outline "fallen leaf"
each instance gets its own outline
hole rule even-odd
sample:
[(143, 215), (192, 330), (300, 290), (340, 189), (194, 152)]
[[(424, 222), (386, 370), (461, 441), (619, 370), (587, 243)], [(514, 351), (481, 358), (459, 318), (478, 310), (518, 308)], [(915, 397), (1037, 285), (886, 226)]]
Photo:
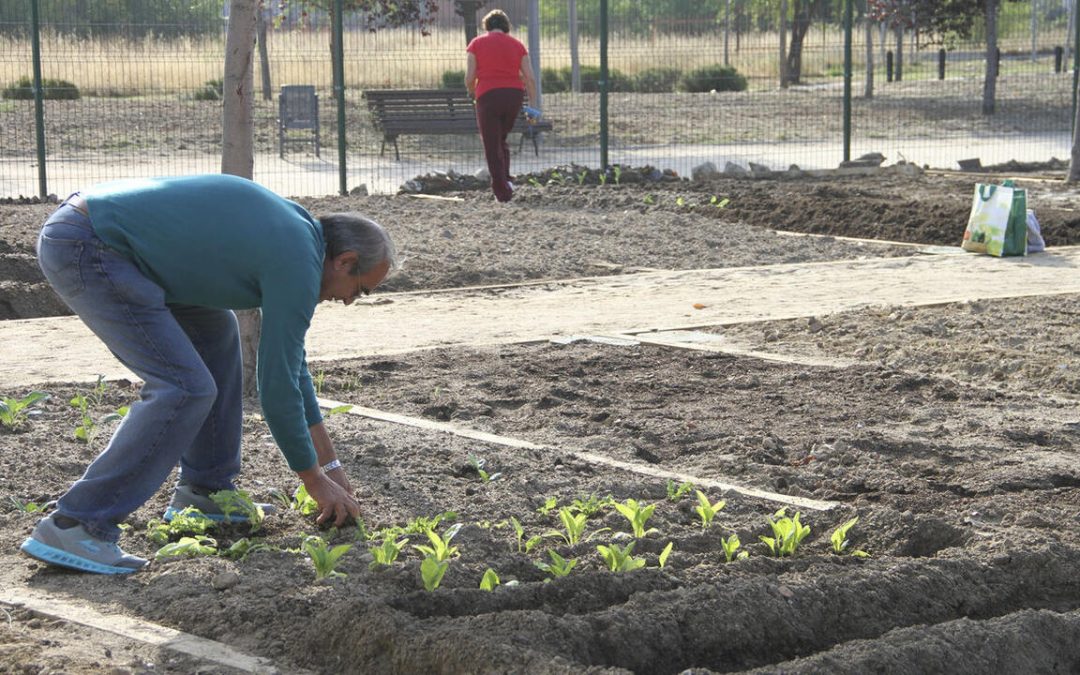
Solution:
[(707, 305), (699, 303), (694, 303), (692, 307), (699, 310), (707, 307)]

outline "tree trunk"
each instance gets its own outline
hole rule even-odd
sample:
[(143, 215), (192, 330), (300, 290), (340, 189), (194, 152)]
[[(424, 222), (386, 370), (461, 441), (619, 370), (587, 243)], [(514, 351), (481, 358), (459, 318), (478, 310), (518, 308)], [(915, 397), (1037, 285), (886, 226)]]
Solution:
[(260, 7), (257, 12), (257, 41), (259, 49), (261, 80), (262, 98), (266, 101), (272, 101), (272, 87), (271, 72), (268, 53), (268, 47), (267, 38), (268, 32), (266, 18), (264, 9)]
[(903, 65), (903, 58), (904, 28), (902, 24), (898, 22), (894, 28), (896, 44), (896, 51), (894, 69), (894, 81), (899, 83), (902, 79)]
[(997, 0), (985, 0), (987, 39), (986, 65), (983, 94), (982, 111), (983, 115), (992, 115), (995, 111), (997, 68)]
[[(257, 26), (256, 13), (257, 0), (232, 0), (226, 43), (223, 94), (223, 150), (221, 172), (251, 179), (253, 175), (253, 66), (254, 44)], [(256, 370), (256, 357), (260, 331), (260, 318), (258, 309), (237, 312), (240, 328), (244, 377), (244, 396), (254, 397), (257, 393)]]
[(786, 48), (787, 46), (787, 15), (788, 5), (787, 0), (781, 0), (780, 5), (779, 34), (779, 69), (780, 87), (785, 89), (788, 85), (787, 60)]
[(873, 94), (874, 80), (874, 65), (873, 42), (873, 26), (868, 18), (865, 25), (866, 53), (866, 69), (864, 95), (867, 99), (872, 98)]
[(794, 0), (793, 11), (793, 21), (791, 31), (791, 41), (787, 56), (787, 66), (786, 71), (788, 82), (792, 84), (799, 84), (801, 80), (801, 57), (805, 38), (811, 25), (812, 14), (817, 2), (808, 2), (804, 4), (803, 0)]
[(1075, 117), (1073, 121), (1073, 134), (1072, 145), (1069, 169), (1066, 181), (1070, 183), (1080, 181), (1080, 134), (1077, 133), (1080, 128), (1080, 105), (1074, 105)]

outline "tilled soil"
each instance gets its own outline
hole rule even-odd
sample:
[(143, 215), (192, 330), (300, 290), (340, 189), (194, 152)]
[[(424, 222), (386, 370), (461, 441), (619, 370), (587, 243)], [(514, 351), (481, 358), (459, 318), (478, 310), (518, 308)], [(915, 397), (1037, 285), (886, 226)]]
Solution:
[[(50, 397), (19, 431), (0, 430), (0, 573), (3, 588), (28, 588), (184, 630), (268, 659), (284, 672), (909, 672), (913, 673), (1070, 672), (1080, 669), (1080, 551), (1065, 533), (1080, 508), (1075, 450), (1080, 433), (1075, 294), (916, 308), (874, 307), (835, 315), (710, 329), (720, 344), (774, 354), (777, 360), (644, 344), (534, 344), (439, 350), (321, 365), (316, 377), (326, 398), (408, 416), (411, 426), (340, 412), (326, 421), (361, 500), (366, 532), (445, 514), (436, 531), (462, 524), (452, 543), (460, 547), (437, 590), (424, 590), (420, 570), (425, 535), (412, 531), (397, 563), (372, 568), (371, 544), (358, 529), (320, 530), (310, 517), (282, 507), (256, 533), (231, 525), (213, 533), (220, 550), (247, 536), (268, 545), (240, 560), (213, 555), (156, 562), (130, 579), (105, 578), (50, 569), (14, 553), (39, 516), (14, 507), (56, 499), (101, 448), (114, 421), (103, 423), (85, 444), (72, 436), (82, 416), (68, 401), (88, 387), (42, 382)], [(524, 188), (512, 207), (500, 207), (479, 194), (462, 194), (464, 202), (386, 198), (310, 200), (313, 210), (360, 208), (388, 225), (411, 260), (395, 283), (399, 290), (670, 268), (765, 264), (911, 252), (911, 247), (867, 246), (845, 240), (781, 236), (775, 229), (954, 246), (966, 218), (971, 180), (928, 177), (686, 184), (612, 189)], [(65, 625), (13, 608), (0, 653), (0, 670), (15, 672), (232, 672), (229, 668), (130, 645), (98, 647)], [(246, 416), (241, 486), (262, 500), (297, 486), (254, 409)], [(1032, 200), (1051, 246), (1076, 242), (1075, 196), (1056, 184), (1031, 181)], [(131, 516), (122, 546), (150, 558), (159, 547), (145, 533), (170, 498), (167, 487)], [(792, 556), (774, 557), (764, 541), (783, 506), (811, 530)], [(300, 546), (316, 532), (333, 544), (350, 544), (337, 569), (347, 575), (320, 581)], [(1, 210), (5, 244), (23, 256), (32, 237), (31, 206)], [(108, 382), (89, 412), (95, 421), (138, 397), (135, 385)], [(567, 542), (558, 510), (590, 505), (606, 504), (588, 517), (581, 541)], [(611, 573), (596, 547), (631, 545), (644, 568)], [(641, 537), (606, 500), (656, 505)], [(687, 480), (724, 508), (703, 528), (695, 494), (671, 495)], [(577, 562), (568, 577), (554, 578), (535, 564), (553, 562), (552, 552)], [(857, 515), (845, 552), (833, 553), (829, 535)], [(748, 556), (727, 562), (721, 545), (735, 535)], [(491, 593), (477, 587), (489, 567), (503, 582)], [(801, 359), (847, 363), (831, 367), (803, 365)], [(732, 200), (721, 210), (709, 203), (714, 194)], [(462, 429), (498, 435), (464, 437)]]

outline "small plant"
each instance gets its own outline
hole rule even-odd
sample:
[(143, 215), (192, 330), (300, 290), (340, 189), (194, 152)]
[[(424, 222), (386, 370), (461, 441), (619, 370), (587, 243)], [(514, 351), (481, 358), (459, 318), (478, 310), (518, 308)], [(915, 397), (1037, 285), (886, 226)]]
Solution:
[(197, 89), (193, 95), (193, 99), (201, 101), (219, 101), (223, 99), (224, 84), (222, 79), (213, 79), (205, 82), (201, 88)]
[(644, 567), (647, 562), (641, 558), (633, 558), (632, 552), (636, 542), (631, 542), (622, 548), (613, 543), (610, 546), (598, 545), (597, 549), (603, 559), (609, 570), (613, 572), (626, 572), (635, 570)]
[(628, 499), (622, 503), (615, 503), (615, 508), (630, 522), (634, 537), (641, 538), (650, 533), (656, 532), (655, 528), (646, 530), (645, 524), (652, 516), (656, 506), (655, 504), (646, 506), (633, 499)]
[(730, 198), (721, 198), (715, 195), (713, 195), (710, 200), (710, 204), (718, 209), (722, 209), (726, 207), (730, 202)]
[(237, 519), (249, 524), (251, 533), (259, 530), (265, 519), (265, 514), (261, 505), (253, 501), (249, 494), (242, 490), (221, 490), (211, 494), (210, 497), (221, 510), (226, 522), (230, 522), (234, 515), (240, 517)]
[(496, 572), (489, 567), (484, 573), (479, 586), (481, 590), (489, 591), (489, 592), (493, 591), (496, 586), (500, 585), (500, 580)]
[(78, 394), (70, 400), (70, 404), (80, 411), (81, 423), (74, 429), (74, 438), (90, 445), (96, 435), (99, 426), (121, 418), (121, 414), (117, 412), (107, 414), (95, 422), (90, 412), (90, 408), (100, 405), (107, 386), (102, 375), (98, 375), (95, 387), (87, 394)]
[(45, 511), (46, 507), (31, 501), (32, 502), (24, 502), (13, 496), (9, 496), (9, 500), (15, 509), (18, 511), (29, 514), (42, 513)]
[[(838, 554), (844, 554), (848, 550), (850, 543), (846, 536), (848, 532), (858, 521), (860, 517), (856, 516), (835, 529), (831, 535), (830, 540), (833, 553)], [(869, 554), (862, 550), (858, 549), (854, 549), (849, 554), (856, 557), (869, 557)]]
[(810, 534), (810, 527), (802, 525), (800, 521), (801, 514), (797, 512), (794, 518), (786, 516), (786, 508), (781, 508), (768, 521), (773, 533), (773, 537), (760, 536), (759, 538), (768, 546), (772, 555), (776, 557), (793, 556), (800, 543)]
[(588, 177), (589, 171), (586, 169), (577, 174), (577, 182), (579, 186), (583, 186), (587, 177)]
[(183, 537), (176, 541), (163, 546), (154, 554), (157, 560), (176, 557), (194, 557), (202, 555), (214, 555), (217, 551), (217, 541), (208, 536), (195, 536), (193, 537)]
[(221, 555), (230, 559), (241, 561), (254, 552), (262, 550), (274, 550), (272, 546), (268, 545), (257, 539), (250, 539), (245, 537), (236, 541), (226, 550), (221, 552)]
[(599, 180), (601, 186), (605, 186), (608, 180), (607, 172), (601, 171), (598, 176)]
[(408, 542), (407, 538), (396, 540), (393, 538), (385, 538), (380, 546), (370, 548), (374, 559), (368, 567), (374, 569), (380, 565), (389, 566), (396, 561), (401, 551)]
[(326, 411), (323, 417), (332, 417), (332, 416), (349, 412), (354, 406), (350, 404), (344, 404), (339, 406), (334, 407)]
[(310, 496), (304, 485), (300, 485), (294, 493), (290, 508), (297, 511), (304, 516), (312, 515), (318, 511), (318, 504), (316, 500)]
[(430, 592), (438, 588), (449, 566), (449, 562), (445, 560), (439, 561), (433, 556), (428, 555), (422, 562), (420, 570), (423, 583), (426, 590)]
[(539, 188), (543, 187), (539, 180), (535, 177), (529, 177), (528, 182), (531, 186)]
[(41, 410), (30, 410), (31, 407), (38, 403), (50, 399), (49, 395), (43, 392), (35, 391), (22, 398), (6, 398), (0, 399), (0, 426), (12, 430), (19, 429), (33, 416), (40, 414)]
[(653, 195), (647, 195), (643, 198), (643, 202), (647, 205), (651, 205), (655, 204), (655, 199)]
[(489, 474), (484, 468), (487, 460), (479, 458), (475, 455), (469, 453), (468, 457), (468, 461), (471, 467), (476, 470), (482, 481), (485, 484), (491, 481), (496, 480), (502, 475), (501, 472), (497, 472)]
[(615, 502), (613, 498), (609, 495), (601, 498), (594, 494), (591, 494), (587, 497), (583, 497), (575, 498), (568, 508), (586, 516), (586, 518), (591, 518), (596, 514), (609, 507), (614, 506)]
[(429, 557), (433, 557), (436, 561), (441, 562), (446, 561), (458, 554), (458, 547), (449, 545), (451, 541), (460, 530), (462, 526), (461, 524), (455, 524), (446, 530), (442, 536), (432, 529), (426, 530), (426, 534), (431, 543), (431, 546), (419, 545), (413, 545), (414, 548)]
[(613, 165), (612, 170), (615, 184), (619, 185), (621, 181), (622, 169), (621, 165)]
[(316, 581), (331, 577), (344, 576), (344, 574), (335, 570), (341, 558), (353, 545), (349, 544), (340, 544), (331, 548), (324, 539), (316, 534), (304, 538), (302, 548), (312, 561), (316, 572)]
[(317, 374), (312, 378), (315, 391), (318, 396), (322, 396), (323, 389), (325, 382), (325, 370), (319, 370)]
[(738, 535), (733, 533), (725, 539), (720, 540), (725, 556), (725, 561), (729, 563), (737, 557), (741, 559), (748, 557), (748, 553), (745, 551), (738, 552), (741, 545)]
[(577, 559), (568, 559), (561, 557), (556, 551), (548, 549), (548, 553), (552, 561), (551, 563), (546, 563), (542, 561), (538, 561), (534, 562), (535, 566), (557, 578), (567, 576), (577, 563)]
[(686, 205), (686, 201), (684, 197), (679, 195), (676, 199), (676, 206), (680, 207), (680, 208), (685, 206)]
[(546, 499), (543, 505), (537, 508), (537, 513), (539, 513), (546, 516), (557, 507), (558, 503), (557, 497), (551, 496)]
[(150, 520), (147, 525), (147, 536), (152, 541), (160, 545), (186, 535), (203, 535), (217, 524), (208, 518), (198, 509), (194, 507), (187, 507), (174, 515), (170, 522), (154, 519)]
[(520, 523), (515, 517), (511, 516), (509, 520), (515, 532), (517, 540), (517, 552), (521, 553), (523, 552), (527, 554), (543, 539), (542, 535), (535, 535), (526, 539), (524, 529)]
[(658, 564), (660, 568), (665, 567), (667, 561), (670, 556), (673, 550), (674, 542), (669, 542), (659, 555), (658, 560)]
[(551, 530), (545, 536), (560, 537), (569, 546), (574, 546), (580, 541), (585, 530), (587, 518), (585, 515), (580, 513), (576, 514), (567, 506), (559, 510), (559, 517), (563, 526), (563, 530)]
[(708, 497), (702, 491), (696, 491), (696, 496), (698, 500), (698, 504), (695, 509), (702, 522), (702, 528), (706, 529), (711, 526), (716, 514), (726, 506), (726, 500), (720, 500), (715, 503), (711, 503)]
[(666, 484), (667, 500), (674, 502), (678, 502), (695, 488), (694, 484), (688, 481), (680, 483), (676, 483), (673, 479), (668, 479)]

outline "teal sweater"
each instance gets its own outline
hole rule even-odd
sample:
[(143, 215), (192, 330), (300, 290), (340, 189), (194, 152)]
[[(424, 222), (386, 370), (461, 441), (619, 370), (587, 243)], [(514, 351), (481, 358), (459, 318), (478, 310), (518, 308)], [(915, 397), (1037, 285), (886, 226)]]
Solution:
[(262, 325), (257, 364), (259, 393), (265, 420), (292, 470), (301, 471), (315, 466), (316, 456), (308, 427), (322, 420), (305, 357), (304, 341), (320, 292), (325, 250), (321, 225), (303, 208), (244, 178), (214, 174), (195, 176), (128, 180), (101, 184), (84, 191), (95, 233), (109, 246), (128, 258), (149, 278), (164, 289), (166, 302), (226, 309), (262, 308)]

